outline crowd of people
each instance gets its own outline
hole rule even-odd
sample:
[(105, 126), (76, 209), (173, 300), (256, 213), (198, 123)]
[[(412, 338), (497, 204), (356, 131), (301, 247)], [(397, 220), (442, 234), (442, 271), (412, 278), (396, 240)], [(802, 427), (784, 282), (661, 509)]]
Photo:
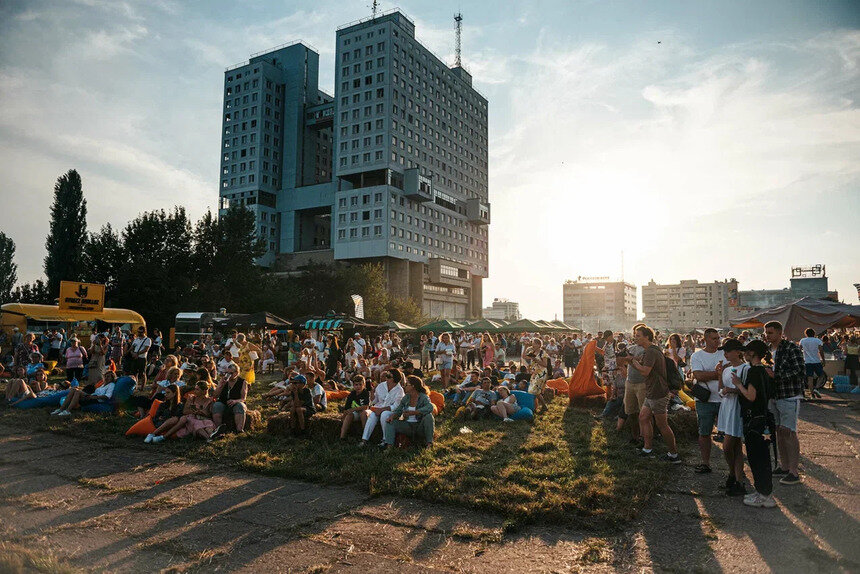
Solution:
[[(530, 416), (541, 416), (547, 409), (547, 381), (572, 374), (589, 348), (594, 354), (594, 376), (606, 390), (606, 405), (598, 419), (612, 421), (617, 432), (630, 432), (639, 457), (655, 458), (655, 426), (665, 446), (664, 461), (680, 464), (676, 439), (667, 419), (671, 411), (696, 409), (700, 461), (695, 466), (696, 473), (710, 473), (713, 441), (719, 439), (729, 471), (725, 484), (727, 495), (744, 495), (745, 505), (771, 508), (774, 474), (784, 486), (800, 483), (797, 423), (801, 401), (820, 396), (825, 360), (843, 361), (852, 385), (857, 385), (859, 333), (825, 333), (819, 338), (812, 329), (797, 343), (784, 338), (781, 324), (772, 321), (759, 336), (747, 331), (722, 335), (715, 328), (688, 334), (663, 334), (641, 323), (628, 332), (554, 336), (540, 334), (424, 333), (405, 340), (392, 331), (368, 338), (356, 331), (352, 337), (339, 337), (334, 333), (299, 332), (282, 339), (268, 332), (229, 333), (216, 343), (212, 337), (178, 348), (167, 356), (159, 333), (142, 327), (127, 335), (117, 328), (88, 335), (84, 344), (76, 334), (59, 329), (38, 334), (15, 332), (6, 365), (12, 374), (5, 388), (7, 404), (64, 393), (52, 416), (69, 416), (74, 410), (112, 402), (119, 376), (132, 377), (138, 390), (126, 403), (152, 426), (143, 441), (156, 444), (171, 436), (216, 440), (227, 432), (244, 433), (247, 422), (247, 396), (258, 371), (271, 371), (280, 362), (282, 375), (261, 393), (263, 401), (282, 413), (296, 437), (305, 437), (314, 415), (338, 409), (341, 440), (349, 440), (350, 429), (359, 426), (361, 448), (369, 446), (375, 429), (381, 428), (380, 448), (391, 449), (399, 439), (425, 448), (435, 442), (435, 420), (445, 403), (433, 401), (436, 394), (453, 407), (452, 415), (472, 419), (485, 418), (511, 423), (525, 407), (520, 402), (528, 396)], [(745, 484), (743, 448), (753, 476), (753, 489), (750, 493)], [(49, 372), (61, 368), (66, 376), (49, 384)], [(772, 467), (769, 445), (776, 447), (778, 466)]]

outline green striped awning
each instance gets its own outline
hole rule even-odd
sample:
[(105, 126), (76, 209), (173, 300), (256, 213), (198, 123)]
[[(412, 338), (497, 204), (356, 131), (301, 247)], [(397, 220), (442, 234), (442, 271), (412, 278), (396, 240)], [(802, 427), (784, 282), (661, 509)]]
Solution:
[(338, 319), (336, 320), (310, 320), (306, 321), (304, 325), (306, 329), (327, 330), (331, 330), (340, 328), (343, 320)]

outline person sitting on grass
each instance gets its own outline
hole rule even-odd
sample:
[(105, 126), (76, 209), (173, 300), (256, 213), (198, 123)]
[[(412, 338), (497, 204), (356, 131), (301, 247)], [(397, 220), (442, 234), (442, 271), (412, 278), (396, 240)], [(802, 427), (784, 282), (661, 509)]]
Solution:
[(370, 392), (365, 387), (365, 381), (363, 376), (357, 376), (352, 379), (353, 388), (347, 397), (341, 409), (342, 413), (342, 423), (340, 437), (344, 441), (351, 426), (354, 421), (359, 421), (363, 429), (367, 420)]
[(199, 379), (195, 384), (193, 393), (188, 393), (185, 398), (184, 406), (181, 415), (172, 427), (160, 434), (161, 440), (153, 438), (153, 442), (161, 442), (162, 438), (174, 435), (178, 438), (189, 436), (202, 438), (208, 440), (216, 426), (211, 418), (211, 409), (213, 401), (208, 395), (209, 388), (205, 379)]
[(183, 414), (184, 406), (181, 402), (179, 387), (174, 383), (167, 386), (164, 390), (164, 399), (159, 406), (152, 420), (155, 430), (153, 433), (147, 435), (143, 442), (148, 443), (158, 443), (163, 441), (181, 427), (179, 421)]
[(52, 412), (51, 415), (64, 416), (69, 416), (73, 410), (89, 405), (106, 403), (112, 400), (113, 393), (115, 386), (116, 377), (115, 373), (109, 371), (104, 374), (104, 384), (98, 388), (92, 388), (90, 385), (85, 388), (77, 387), (72, 387), (69, 391), (60, 407)]
[(383, 423), (383, 440), (385, 449), (391, 449), (394, 444), (397, 433), (405, 434), (412, 441), (421, 441), (419, 445), (429, 447), (433, 444), (435, 429), (435, 422), (432, 412), (433, 406), (428, 396), (427, 390), (422, 380), (416, 376), (412, 375), (406, 378), (406, 387), (404, 396), (398, 405), (392, 412), (392, 416)]
[[(23, 378), (15, 378), (8, 381), (6, 388), (6, 401), (9, 406), (14, 406), (27, 399), (36, 398), (36, 394), (27, 384)], [(19, 370), (24, 370), (23, 368)]]
[(451, 388), (448, 395), (453, 405), (465, 404), (473, 392), (480, 389), (480, 376), (479, 371), (473, 370), (468, 373), (461, 384)]
[(247, 396), (248, 384), (244, 379), (239, 376), (240, 368), (235, 362), (231, 362), (213, 395), (217, 399), (212, 408), (212, 415), (216, 428), (211, 435), (212, 439), (218, 438), (224, 434), (226, 427), (223, 423), (223, 416), (233, 414), (236, 434), (243, 434), (247, 408), (245, 402)]
[(517, 401), (516, 395), (513, 394), (508, 387), (502, 385), (496, 388), (498, 399), (490, 408), (490, 412), (500, 418), (505, 422), (513, 422), (511, 416), (520, 410), (520, 406)]
[(491, 388), (491, 380), (488, 376), (481, 379), (481, 385), (479, 389), (474, 390), (467, 401), (465, 415), (473, 420), (490, 415), (490, 408), (496, 400), (496, 395)]
[[(138, 409), (138, 418), (142, 418), (146, 416), (155, 400), (164, 401), (164, 389), (172, 384), (179, 386), (185, 386), (181, 381), (183, 370), (173, 365), (164, 373), (165, 379), (157, 381), (153, 380), (153, 389), (149, 397), (139, 395), (131, 397), (131, 403)], [(172, 357), (168, 355), (168, 360)], [(168, 364), (167, 360), (164, 364)]]
[(307, 378), (303, 375), (297, 375), (291, 379), (291, 385), (290, 410), (288, 414), (290, 428), (296, 436), (304, 436), (306, 432), (306, 425), (308, 421), (315, 413), (315, 404), (311, 392), (307, 387)]
[(43, 368), (39, 368), (29, 380), (28, 385), (33, 392), (38, 394), (40, 392), (48, 388), (48, 381), (47, 374)]
[(307, 380), (307, 386), (310, 391), (313, 398), (315, 412), (324, 412), (327, 408), (327, 398), (325, 389), (318, 381), (316, 372), (312, 371), (308, 371), (305, 375)]
[(401, 385), (404, 378), (400, 369), (390, 369), (383, 373), (383, 381), (374, 388), (372, 400), (362, 434), (362, 443), (358, 446), (365, 447), (368, 443), (378, 421), (383, 424), (392, 416), (392, 411), (400, 402), (404, 395), (404, 391)]

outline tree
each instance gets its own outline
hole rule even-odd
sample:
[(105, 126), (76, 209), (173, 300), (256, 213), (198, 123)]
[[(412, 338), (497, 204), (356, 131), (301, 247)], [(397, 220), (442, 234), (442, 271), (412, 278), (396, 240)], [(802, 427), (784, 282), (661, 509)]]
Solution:
[(87, 212), (86, 201), (83, 197), (81, 178), (76, 170), (72, 169), (58, 179), (54, 187), (54, 200), (51, 210), (50, 230), (46, 242), (47, 253), (44, 263), (48, 291), (58, 295), (60, 280), (79, 281), (83, 279), (84, 266), (83, 261), (83, 252), (87, 237), (86, 216)]
[(388, 309), (389, 297), (386, 285), (384, 266), (378, 263), (367, 263), (356, 266), (349, 266), (341, 269), (341, 272), (346, 274), (344, 281), (349, 287), (349, 292), (343, 295), (349, 300), (348, 307), (351, 313), (354, 308), (352, 301), (348, 298), (353, 294), (360, 294), (364, 300), (364, 314), (367, 321), (380, 324), (389, 321)]
[(0, 230), (0, 303), (10, 302), (13, 289), (17, 280), (17, 266), (14, 262), (14, 257), (16, 248), (13, 240)]
[(390, 320), (396, 321), (417, 327), (427, 323), (430, 319), (425, 316), (421, 307), (414, 298), (410, 297), (401, 298), (397, 297), (390, 297), (387, 308)]
[(162, 210), (144, 213), (128, 223), (122, 234), (124, 260), (120, 268), (116, 284), (116, 304), (137, 311), (143, 315), (149, 326), (164, 329), (174, 324), (175, 313), (190, 306), (194, 272), (191, 227), (184, 208), (176, 207), (170, 213)]
[(121, 238), (109, 223), (102, 227), (98, 233), (90, 233), (84, 248), (84, 272), (83, 276), (86, 281), (96, 283), (101, 283), (105, 285), (107, 297), (110, 298), (114, 293), (119, 275), (124, 259), (124, 250)]
[(255, 303), (259, 302), (258, 292), (263, 271), (253, 262), (265, 253), (265, 240), (256, 236), (254, 214), (242, 206), (233, 206), (217, 219), (208, 211), (195, 226), (194, 234), (195, 300), (198, 309), (216, 309), (223, 307), (235, 312), (250, 312), (256, 310)]
[(10, 301), (24, 303), (54, 305), (57, 297), (48, 289), (46, 282), (39, 279), (30, 284), (26, 283), (15, 288), (10, 297)]

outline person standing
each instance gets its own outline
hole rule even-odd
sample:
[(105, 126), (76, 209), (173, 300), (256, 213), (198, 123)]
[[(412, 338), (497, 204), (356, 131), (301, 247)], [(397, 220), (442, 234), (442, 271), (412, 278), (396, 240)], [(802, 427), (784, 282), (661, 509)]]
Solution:
[(624, 388), (624, 413), (631, 421), (632, 442), (640, 442), (640, 431), (638, 417), (646, 398), (645, 377), (631, 364), (634, 358), (641, 361), (644, 355), (644, 348), (635, 343), (635, 333), (637, 328), (645, 325), (641, 323), (634, 326), (634, 344), (627, 347), (625, 356), (621, 357), (616, 356), (617, 367), (627, 368), (627, 379)]
[(427, 335), (429, 346), (430, 361), (431, 369), (436, 369), (436, 356), (435, 352), (438, 340), (433, 331), (429, 331)]
[(777, 321), (772, 321), (765, 324), (765, 339), (770, 345), (774, 365), (772, 370), (775, 381), (775, 392), (769, 403), (769, 407), (775, 418), (778, 449), (779, 467), (772, 474), (782, 476), (780, 483), (786, 485), (799, 484), (801, 480), (798, 473), (799, 455), (799, 442), (797, 434), (797, 424), (799, 413), (800, 401), (803, 395), (803, 382), (805, 371), (805, 366), (802, 349), (797, 345), (783, 338), (783, 325)]
[(48, 354), (48, 360), (59, 362), (64, 338), (62, 334), (58, 330), (54, 330), (51, 337), (49, 353)]
[(104, 375), (106, 371), (106, 357), (108, 353), (108, 348), (109, 344), (107, 338), (104, 334), (99, 333), (96, 338), (92, 343), (89, 349), (88, 378), (88, 383), (94, 386), (100, 382), (104, 381)]
[(801, 339), (799, 343), (803, 353), (805, 368), (805, 374), (807, 386), (810, 393), (810, 398), (821, 398), (821, 394), (816, 388), (816, 382), (819, 378), (824, 376), (823, 362), (824, 356), (823, 341), (815, 336), (815, 330), (808, 327), (805, 331), (805, 337)]
[(711, 472), (710, 459), (712, 447), (712, 441), (711, 434), (716, 423), (720, 409), (721, 397), (719, 393), (719, 382), (721, 378), (725, 356), (722, 350), (719, 350), (720, 340), (719, 334), (716, 329), (709, 328), (704, 331), (704, 348), (694, 352), (690, 358), (690, 365), (696, 385), (705, 390), (693, 390), (695, 400), (698, 428), (698, 441), (702, 462), (694, 468), (696, 473), (702, 474)]
[(773, 383), (762, 362), (770, 357), (767, 344), (759, 340), (752, 340), (744, 348), (746, 358), (750, 365), (745, 377), (733, 376), (732, 380), (739, 393), (738, 399), (741, 409), (747, 458), (753, 476), (755, 492), (743, 497), (746, 506), (772, 508), (776, 505), (772, 497), (772, 471), (770, 454), (767, 443), (763, 436), (768, 425), (768, 389)]
[(653, 439), (652, 415), (668, 448), (668, 452), (665, 456), (665, 460), (673, 464), (681, 464), (681, 459), (678, 453), (674, 434), (668, 423), (668, 407), (670, 396), (666, 366), (666, 362), (663, 354), (658, 346), (654, 344), (655, 335), (653, 329), (641, 324), (634, 332), (634, 337), (636, 344), (644, 349), (641, 362), (635, 357), (630, 360), (630, 365), (645, 378), (644, 382), (646, 397), (639, 414), (639, 424), (644, 441), (643, 448), (637, 452), (644, 457), (652, 457)]
[(70, 345), (65, 352), (65, 358), (66, 362), (65, 367), (67, 380), (72, 381), (74, 380), (80, 382), (83, 376), (84, 365), (87, 358), (86, 351), (79, 344), (77, 337), (70, 338)]
[(138, 327), (137, 334), (130, 346), (129, 352), (130, 354), (129, 366), (127, 373), (135, 376), (140, 385), (147, 385), (146, 369), (147, 356), (152, 343), (151, 339), (147, 336), (145, 327)]
[(744, 361), (743, 352), (743, 344), (736, 339), (727, 339), (720, 349), (723, 351), (727, 363), (719, 382), (719, 388), (722, 399), (719, 410), (717, 426), (718, 430), (724, 433), (723, 449), (724, 455), (729, 471), (725, 486), (726, 491), (729, 496), (738, 496), (747, 494), (744, 484), (743, 459), (743, 447), (742, 443), (744, 435), (742, 418), (738, 398), (738, 391), (735, 381), (739, 379), (743, 380), (749, 367)]

